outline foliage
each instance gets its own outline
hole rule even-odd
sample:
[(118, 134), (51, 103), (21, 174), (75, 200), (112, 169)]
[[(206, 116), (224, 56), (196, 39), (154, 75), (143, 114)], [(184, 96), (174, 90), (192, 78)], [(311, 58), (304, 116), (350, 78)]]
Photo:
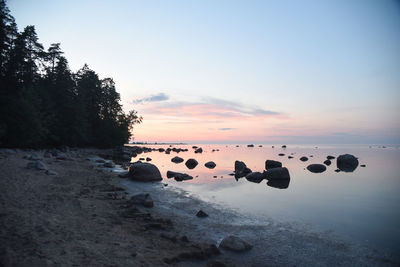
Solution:
[(134, 124), (141, 123), (142, 119), (135, 110), (125, 114), (120, 103), (120, 95), (116, 90), (114, 81), (110, 78), (100, 79), (96, 73), (85, 64), (78, 72), (72, 73), (68, 66), (68, 60), (64, 57), (59, 43), (51, 44), (47, 51), (39, 42), (34, 26), (27, 26), (22, 32), (18, 32), (17, 26), (6, 5), (5, 0), (0, 0), (0, 146), (9, 147), (38, 147), (68, 145), (73, 146), (89, 146), (108, 147), (120, 145), (128, 141)]

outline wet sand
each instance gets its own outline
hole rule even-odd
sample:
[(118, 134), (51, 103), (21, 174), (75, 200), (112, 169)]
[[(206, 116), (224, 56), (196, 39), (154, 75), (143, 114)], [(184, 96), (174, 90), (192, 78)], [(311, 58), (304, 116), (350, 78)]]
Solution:
[[(335, 266), (394, 266), (398, 264), (385, 255), (353, 246), (326, 236), (305, 231), (301, 232), (291, 226), (270, 222), (265, 225), (236, 225), (234, 212), (220, 209), (177, 191), (166, 188), (160, 183), (147, 184), (139, 183), (132, 189), (132, 184), (112, 173), (97, 169), (87, 158), (92, 155), (103, 155), (110, 151), (100, 150), (81, 149), (67, 152), (67, 160), (58, 160), (54, 158), (42, 158), (48, 169), (55, 171), (58, 175), (48, 175), (42, 170), (27, 169), (28, 159), (23, 158), (33, 151), (11, 150), (0, 150), (0, 265), (5, 266), (204, 266), (241, 266), (245, 264), (252, 266), (304, 266), (308, 265)], [(245, 236), (254, 247), (249, 252), (237, 253), (216, 249), (221, 237), (229, 233)], [(154, 200), (154, 208), (146, 208), (129, 204), (130, 194), (149, 192)], [(211, 218), (199, 219), (193, 214), (200, 208), (206, 208)], [(39, 155), (43, 156), (43, 151), (36, 151)]]

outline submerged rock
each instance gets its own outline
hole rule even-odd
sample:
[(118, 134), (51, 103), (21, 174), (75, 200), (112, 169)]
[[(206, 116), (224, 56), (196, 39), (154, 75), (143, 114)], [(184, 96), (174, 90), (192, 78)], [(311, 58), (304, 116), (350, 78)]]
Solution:
[(308, 165), (307, 168), (310, 172), (315, 173), (321, 173), (325, 171), (326, 170), (326, 166), (322, 164), (310, 164), (312, 165)]
[(180, 163), (184, 161), (184, 159), (180, 157), (176, 156), (170, 160), (172, 161), (170, 162), (179, 163)]
[(280, 168), (276, 168), (270, 169), (265, 172), (266, 178), (268, 180), (288, 180), (290, 179), (290, 175), (288, 169), (285, 167), (278, 167)]
[(186, 168), (193, 169), (198, 165), (198, 163), (195, 159), (192, 158), (188, 159), (185, 163), (185, 165), (188, 167)]
[(129, 168), (129, 176), (132, 180), (141, 181), (146, 181), (144, 182), (151, 181), (158, 181), (162, 180), (161, 174), (158, 168), (154, 165), (150, 163), (134, 162)]
[(354, 156), (350, 154), (343, 154), (345, 155), (340, 155), (337, 159), (337, 166), (341, 171), (348, 172), (352, 172), (357, 168), (359, 163), (357, 158)]
[(205, 163), (205, 167), (212, 169), (216, 167), (216, 164), (212, 161), (208, 161), (210, 162)]
[(282, 167), (282, 163), (278, 161), (270, 160), (266, 160), (265, 165), (265, 169), (267, 170), (269, 169)]
[(221, 241), (219, 247), (229, 250), (233, 251), (240, 252), (244, 251), (249, 250), (252, 248), (252, 245), (251, 245), (242, 239), (236, 236), (231, 235), (226, 237)]

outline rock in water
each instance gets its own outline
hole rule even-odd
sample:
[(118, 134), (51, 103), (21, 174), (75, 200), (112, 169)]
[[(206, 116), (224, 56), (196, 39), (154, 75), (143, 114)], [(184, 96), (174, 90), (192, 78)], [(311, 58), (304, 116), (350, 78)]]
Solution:
[(138, 194), (131, 197), (130, 202), (133, 204), (139, 204), (144, 206), (145, 207), (153, 207), (154, 205), (153, 201), (150, 195), (151, 194), (145, 193), (147, 194)]
[(325, 171), (326, 170), (326, 166), (322, 164), (310, 164), (312, 165), (308, 165), (307, 168), (310, 172), (315, 173), (321, 173)]
[(236, 236), (231, 235), (226, 237), (225, 237), (221, 242), (219, 246), (225, 249), (233, 251), (240, 252), (248, 250), (252, 248), (252, 245), (251, 245), (245, 241), (240, 238)]
[(335, 159), (335, 157), (334, 156), (328, 155), (327, 158), (329, 160)]
[(198, 163), (195, 159), (191, 158), (192, 159), (188, 159), (185, 164), (187, 167), (187, 168), (192, 169), (194, 169), (198, 164)]
[(210, 162), (205, 163), (205, 167), (212, 169), (216, 167), (216, 164), (212, 161), (208, 161)]
[(290, 179), (290, 175), (287, 168), (285, 167), (278, 167), (280, 168), (276, 168), (270, 169), (265, 172), (266, 178), (268, 180), (288, 180)]
[(269, 169), (282, 167), (282, 163), (278, 161), (270, 160), (266, 160), (265, 165), (265, 169), (267, 170)]
[(180, 163), (184, 161), (184, 159), (180, 157), (176, 156), (170, 160), (172, 161), (170, 162), (179, 163)]
[(252, 172), (249, 168), (247, 168), (246, 164), (244, 162), (236, 160), (235, 163), (235, 176), (236, 178), (240, 178), (243, 177)]
[(259, 183), (266, 178), (266, 177), (265, 173), (255, 172), (251, 172), (253, 173), (250, 173), (246, 175), (246, 179), (251, 182), (258, 183)]
[(359, 163), (357, 158), (354, 156), (350, 154), (343, 154), (345, 155), (340, 155), (337, 159), (337, 166), (341, 171), (348, 172), (352, 172), (357, 168)]
[(304, 161), (302, 162), (308, 161), (308, 158), (304, 156), (300, 158), (300, 161)]
[(330, 166), (331, 165), (331, 161), (328, 159), (324, 161), (324, 163), (325, 165)]
[(205, 218), (203, 217), (208, 217), (208, 214), (201, 210), (199, 210), (196, 215), (198, 217)]
[(129, 176), (132, 180), (141, 181), (146, 181), (144, 182), (151, 181), (158, 181), (162, 180), (161, 174), (158, 168), (154, 165), (150, 163), (134, 162), (129, 168)]
[(202, 153), (203, 152), (202, 148), (199, 148), (195, 150), (195, 153)]

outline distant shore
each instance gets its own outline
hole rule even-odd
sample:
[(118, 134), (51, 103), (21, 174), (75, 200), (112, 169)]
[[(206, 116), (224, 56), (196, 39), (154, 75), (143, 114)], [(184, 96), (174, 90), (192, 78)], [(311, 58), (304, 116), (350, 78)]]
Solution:
[[(0, 265), (9, 266), (200, 266), (240, 266), (245, 263), (261, 266), (313, 265), (378, 266), (394, 266), (394, 262), (358, 251), (341, 242), (331, 241), (312, 234), (297, 232), (289, 227), (283, 229), (282, 225), (258, 226), (236, 226), (223, 215), (223, 211), (213, 210), (214, 216), (206, 221), (187, 213), (188, 207), (192, 210), (209, 205), (163, 188), (161, 183), (148, 184), (138, 183), (134, 188), (135, 192), (150, 192), (154, 198), (154, 208), (146, 208), (140, 205), (132, 205), (129, 201), (132, 191), (125, 186), (129, 183), (126, 179), (118, 178), (117, 174), (100, 170), (91, 161), (87, 160), (90, 156), (100, 156), (104, 158), (112, 158), (114, 150), (84, 149), (68, 149), (57, 156), (46, 154), (46, 151), (0, 149), (0, 240)], [(236, 253), (218, 249), (219, 241), (210, 239), (214, 232), (244, 234), (252, 231), (259, 234), (258, 239), (248, 240), (255, 246), (250, 252)], [(26, 168), (40, 160), (44, 165), (42, 169)], [(168, 200), (179, 198), (180, 207)], [(266, 253), (267, 258), (260, 252)]]

